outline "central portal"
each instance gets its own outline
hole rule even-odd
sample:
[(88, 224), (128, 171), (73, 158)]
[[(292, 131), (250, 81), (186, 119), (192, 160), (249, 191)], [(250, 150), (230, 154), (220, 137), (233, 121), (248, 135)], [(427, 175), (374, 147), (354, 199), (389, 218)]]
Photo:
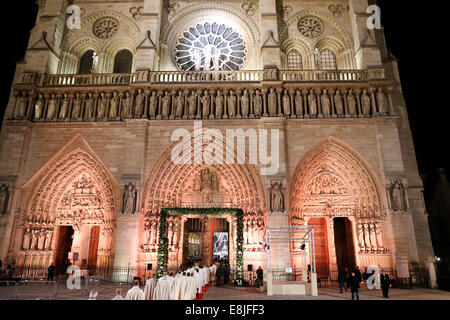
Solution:
[(215, 218), (209, 219), (205, 217), (199, 218), (189, 218), (184, 222), (183, 251), (183, 260), (182, 264), (189, 267), (197, 263), (205, 265), (209, 265), (216, 261), (224, 259), (229, 260), (229, 246), (230, 232), (229, 223), (226, 218)]

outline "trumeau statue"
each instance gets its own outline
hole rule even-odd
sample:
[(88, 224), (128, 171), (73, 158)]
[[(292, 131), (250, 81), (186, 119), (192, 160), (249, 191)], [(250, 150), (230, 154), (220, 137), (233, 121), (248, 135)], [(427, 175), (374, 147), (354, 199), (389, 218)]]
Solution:
[(336, 93), (334, 97), (334, 101), (336, 110), (336, 113), (339, 117), (344, 115), (343, 99), (339, 89), (335, 91), (337, 92)]
[(150, 103), (149, 114), (151, 118), (155, 118), (156, 116), (158, 105), (158, 98), (155, 91), (153, 91), (151, 96), (150, 99)]
[(286, 89), (283, 96), (283, 102), (282, 100), (284, 115), (286, 116), (290, 116), (291, 112), (290, 107), (290, 97)]
[(123, 204), (123, 213), (126, 214), (133, 214), (136, 210), (136, 188), (132, 183), (128, 183), (130, 184), (125, 185), (124, 199)]
[(294, 99), (295, 101), (295, 111), (297, 116), (302, 116), (303, 114), (303, 98), (300, 91), (298, 90), (297, 89), (296, 94)]
[(313, 90), (311, 90), (309, 96), (308, 94), (308, 99), (310, 115), (313, 116), (317, 116), (317, 98)]
[(221, 91), (218, 91), (215, 100), (215, 114), (216, 118), (221, 118), (223, 115), (223, 111), (224, 99)]
[(183, 116), (184, 102), (184, 97), (182, 91), (179, 91), (178, 95), (176, 98), (176, 104), (175, 117), (180, 118)]
[(274, 89), (272, 87), (269, 92), (268, 99), (268, 108), (269, 116), (273, 116), (277, 115), (277, 96)]
[(244, 92), (241, 98), (241, 109), (242, 115), (244, 118), (248, 117), (249, 113), (249, 98), (247, 90), (244, 90)]
[(236, 106), (237, 98), (232, 90), (230, 90), (230, 95), (228, 98), (228, 113), (229, 117), (235, 117), (236, 113)]
[(262, 114), (262, 108), (263, 102), (262, 97), (259, 90), (256, 90), (254, 100), (254, 114), (256, 117), (260, 117)]
[(362, 93), (361, 100), (362, 108), (362, 112), (364, 116), (368, 116), (370, 115), (371, 99), (367, 93), (367, 91), (365, 88)]
[(270, 194), (271, 211), (274, 212), (284, 212), (284, 197), (282, 187), (283, 186), (279, 183), (275, 183), (274, 185), (273, 183)]
[(352, 90), (351, 89), (347, 97), (348, 109), (348, 111), (351, 116), (355, 116), (357, 112), (356, 109), (356, 99), (354, 95)]
[(64, 94), (64, 98), (62, 102), (61, 109), (59, 115), (59, 119), (64, 119), (68, 116), (69, 106), (70, 101), (68, 97), (68, 93)]
[(331, 114), (331, 112), (330, 99), (328, 95), (328, 92), (325, 88), (322, 95), (321, 96), (322, 113), (325, 117), (329, 117)]
[(145, 95), (142, 91), (142, 89), (139, 89), (136, 98), (136, 100), (134, 112), (134, 117), (137, 118), (141, 118), (143, 114), (144, 110), (144, 107)]
[(43, 94), (39, 94), (38, 100), (36, 101), (35, 106), (35, 114), (34, 119), (37, 120), (41, 119), (43, 111), (44, 105), (44, 99), (42, 95)]

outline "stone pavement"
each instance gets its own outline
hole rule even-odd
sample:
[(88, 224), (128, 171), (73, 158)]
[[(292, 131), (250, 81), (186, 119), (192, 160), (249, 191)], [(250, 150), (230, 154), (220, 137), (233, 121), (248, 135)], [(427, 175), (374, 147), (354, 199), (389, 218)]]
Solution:
[[(257, 291), (257, 289), (251, 287), (243, 288), (229, 286), (217, 287), (211, 286), (206, 293), (203, 300), (351, 300), (351, 292), (340, 294), (338, 288), (319, 288), (319, 297), (303, 296), (274, 296), (270, 297), (263, 293)], [(58, 288), (56, 300), (87, 300), (89, 295), (89, 291), (95, 288), (99, 293), (98, 300), (110, 300), (114, 295), (116, 288), (122, 288), (124, 296), (131, 285), (121, 284), (102, 284), (102, 285), (88, 288), (84, 287), (80, 290), (70, 290), (62, 284)], [(415, 288), (410, 290), (390, 289), (390, 300), (450, 300), (450, 292), (435, 290)], [(17, 298), (23, 300), (49, 299), (53, 290), (53, 286), (42, 286), (18, 290), (21, 295)], [(372, 291), (362, 288), (360, 294), (360, 300), (383, 300), (381, 290)], [(9, 300), (14, 299), (15, 288), (11, 286), (9, 287), (0, 287), (0, 300)]]

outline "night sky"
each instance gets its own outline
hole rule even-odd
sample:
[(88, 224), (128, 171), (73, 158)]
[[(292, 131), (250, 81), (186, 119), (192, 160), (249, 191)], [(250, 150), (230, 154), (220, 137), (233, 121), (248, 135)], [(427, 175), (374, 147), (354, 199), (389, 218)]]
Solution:
[[(449, 60), (448, 50), (437, 46), (444, 41), (437, 39), (445, 34), (446, 26), (439, 26), (439, 21), (449, 21), (444, 8), (437, 13), (427, 8), (423, 2), (418, 6), (416, 2), (408, 1), (379, 0), (379, 4), (382, 10), (382, 22), (385, 30), (388, 46), (393, 54), (399, 61), (399, 67), (418, 159), (420, 174), (427, 174), (435, 172), (437, 168), (444, 167), (449, 174), (450, 155), (447, 149), (450, 144), (447, 140), (449, 136), (449, 108), (450, 90), (445, 86), (447, 82), (440, 82)], [(23, 58), (27, 46), (30, 30), (34, 25), (37, 12), (37, 7), (34, 0), (8, 1), (10, 7), (8, 12), (14, 13), (1, 19), (2, 27), (2, 43), (8, 43), (2, 49), (2, 75), (1, 112), (2, 116), (9, 97), (10, 87), (15, 68), (15, 63)]]

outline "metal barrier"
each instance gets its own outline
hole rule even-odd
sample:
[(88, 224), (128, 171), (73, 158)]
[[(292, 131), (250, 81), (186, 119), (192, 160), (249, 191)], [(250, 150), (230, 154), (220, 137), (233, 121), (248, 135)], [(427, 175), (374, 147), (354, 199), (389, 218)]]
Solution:
[(0, 281), (0, 298), (8, 300), (27, 300), (31, 299), (54, 300), (58, 292), (58, 283), (54, 281), (16, 281), (6, 280), (4, 281)]

